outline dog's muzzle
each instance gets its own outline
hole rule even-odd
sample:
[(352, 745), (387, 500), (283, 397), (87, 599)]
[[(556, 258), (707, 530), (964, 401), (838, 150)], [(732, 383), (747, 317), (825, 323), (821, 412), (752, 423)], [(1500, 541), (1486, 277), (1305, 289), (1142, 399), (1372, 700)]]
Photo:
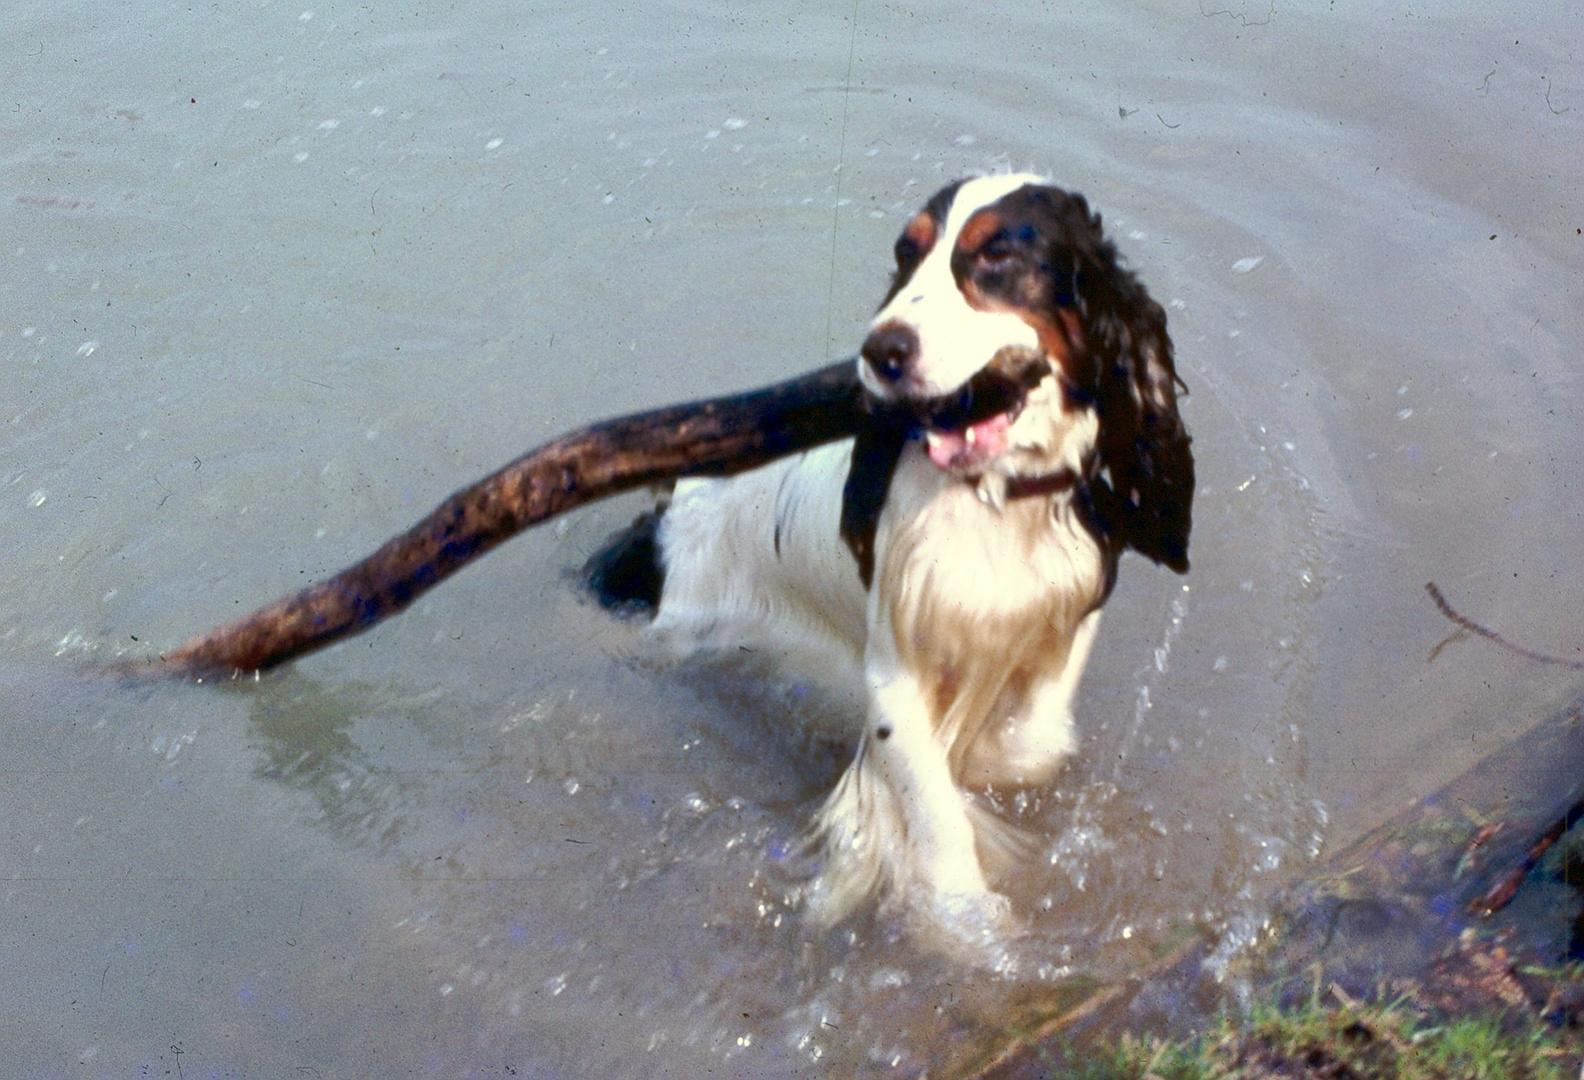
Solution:
[[(930, 398), (882, 398), (868, 392), (864, 394), (865, 407), (879, 419), (925, 437), (927, 453), (937, 466), (953, 471), (969, 471), (1001, 452), (1006, 431), (1017, 418), (1030, 391), (1052, 372), (1052, 365), (1043, 352), (1024, 346), (1008, 346), (998, 351), (992, 359), (954, 393)], [(916, 339), (908, 328), (895, 324), (872, 333), (864, 346), (863, 360), (882, 375), (884, 365), (894, 362), (905, 363), (909, 343), (903, 339), (911, 336), (916, 349)]]
[(880, 383), (890, 387), (899, 382), (909, 370), (915, 366), (921, 347), (917, 332), (911, 327), (897, 321), (887, 321), (871, 331), (861, 347), (860, 355)]

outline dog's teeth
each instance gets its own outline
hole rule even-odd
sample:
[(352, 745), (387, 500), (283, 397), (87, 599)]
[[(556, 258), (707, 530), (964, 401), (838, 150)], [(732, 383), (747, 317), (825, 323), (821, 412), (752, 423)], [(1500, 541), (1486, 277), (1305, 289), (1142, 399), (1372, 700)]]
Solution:
[(932, 450), (940, 446), (945, 438), (939, 433), (935, 431), (926, 431), (926, 438), (927, 446)]
[(977, 440), (977, 433), (975, 428), (971, 425), (966, 429), (965, 438), (966, 443), (971, 446), (976, 444)]

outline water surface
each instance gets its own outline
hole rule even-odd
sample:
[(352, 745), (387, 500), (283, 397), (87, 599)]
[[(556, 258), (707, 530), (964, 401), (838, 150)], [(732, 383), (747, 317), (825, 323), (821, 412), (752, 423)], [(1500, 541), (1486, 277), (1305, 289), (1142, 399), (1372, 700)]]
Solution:
[[(84, 4), (0, 13), (0, 254), (0, 751), (0, 974), (15, 993), (6, 1060), (38, 1075), (216, 1074), (642, 1076), (938, 1075), (1093, 982), (1132, 971), (1189, 933), (1210, 933), (1229, 957), (1258, 940), (1267, 892), (1522, 732), (1578, 686), (1571, 676), (1463, 639), (1430, 656), (1450, 630), (1421, 591), (1434, 578), (1461, 609), (1536, 647), (1577, 657), (1584, 604), (1581, 415), (1584, 15), (1561, 3), (1384, 13), (1365, 6), (1031, 5), (971, 19), (945, 3), (851, 9), (480, 5), (445, 11), (265, 4), (109, 12)], [(93, 674), (109, 658), (149, 654), (355, 560), (459, 487), (551, 435), (611, 414), (768, 383), (852, 352), (887, 281), (890, 244), (908, 215), (950, 178), (1004, 168), (1034, 168), (1087, 195), (1170, 317), (1201, 476), (1189, 577), (1128, 557), (1078, 705), (1083, 749), (1055, 784), (1006, 808), (1046, 838), (1040, 858), (1010, 883), (1029, 931), (993, 973), (928, 955), (883, 919), (861, 917), (824, 936), (800, 923), (801, 829), (842, 762), (822, 731), (852, 718), (851, 703), (742, 663), (670, 666), (577, 595), (572, 572), (645, 502), (636, 495), (578, 513), (502, 548), (384, 627), (255, 684), (137, 686)]]

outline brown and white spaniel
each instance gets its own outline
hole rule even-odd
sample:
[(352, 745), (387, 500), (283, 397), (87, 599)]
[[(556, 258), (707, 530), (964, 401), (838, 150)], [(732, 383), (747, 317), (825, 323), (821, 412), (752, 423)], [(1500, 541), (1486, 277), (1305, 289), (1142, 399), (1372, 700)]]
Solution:
[(816, 923), (834, 924), (871, 895), (965, 931), (1002, 926), (1007, 908), (992, 882), (1028, 845), (976, 795), (997, 787), (1046, 784), (1076, 746), (1071, 706), (1125, 547), (1180, 572), (1186, 571), (1194, 472), (1164, 312), (1120, 261), (1085, 199), (1031, 175), (997, 175), (957, 182), (936, 194), (897, 239), (895, 277), (856, 361), (874, 423), (864, 434), (727, 479), (684, 480), (624, 559), (640, 550), (656, 571), (640, 587), (628, 566), (626, 592), (603, 600), (657, 599), (653, 631), (690, 648), (776, 647), (807, 662), (856, 665), (867, 693), (866, 715), (854, 758), (813, 822), (823, 857), (808, 900)]

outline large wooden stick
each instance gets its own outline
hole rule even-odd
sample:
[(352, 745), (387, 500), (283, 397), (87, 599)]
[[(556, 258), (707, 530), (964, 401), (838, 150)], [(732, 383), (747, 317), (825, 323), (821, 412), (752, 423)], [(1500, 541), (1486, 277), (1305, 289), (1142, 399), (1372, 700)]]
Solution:
[(181, 676), (262, 671), (351, 636), (398, 612), (457, 570), (528, 527), (582, 504), (648, 484), (690, 475), (727, 475), (761, 465), (776, 458), (855, 434), (868, 419), (860, 404), (855, 360), (848, 360), (795, 379), (746, 394), (666, 408), (592, 425), (539, 447), (476, 484), (454, 494), (425, 519), (366, 558), (329, 579), (186, 642), (140, 672)]

